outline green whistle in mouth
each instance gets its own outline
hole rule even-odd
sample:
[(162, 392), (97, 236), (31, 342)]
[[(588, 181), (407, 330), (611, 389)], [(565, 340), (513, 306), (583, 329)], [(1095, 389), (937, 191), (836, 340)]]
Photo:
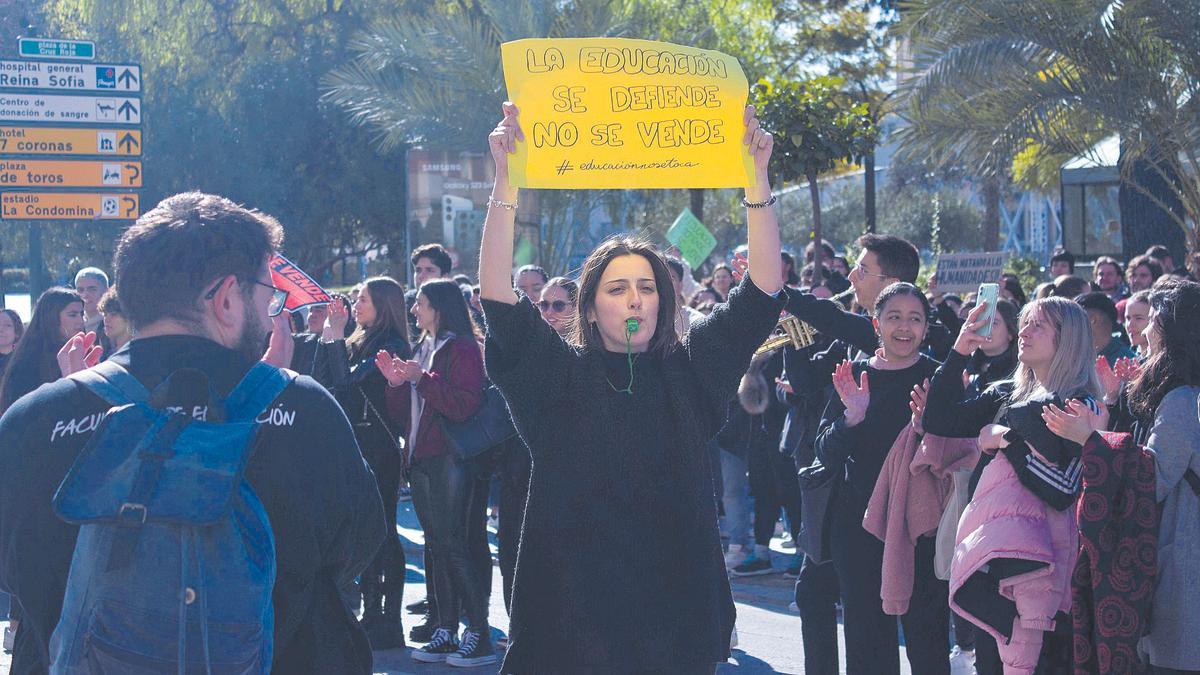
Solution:
[(626, 332), (630, 334), (636, 333), (639, 327), (639, 323), (635, 318), (630, 318), (626, 320)]

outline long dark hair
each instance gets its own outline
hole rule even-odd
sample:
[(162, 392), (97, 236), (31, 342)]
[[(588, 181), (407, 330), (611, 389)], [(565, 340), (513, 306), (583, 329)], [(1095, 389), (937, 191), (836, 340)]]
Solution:
[(364, 285), (376, 313), (376, 320), (370, 328), (366, 328), (360, 324), (346, 341), (353, 360), (371, 355), (386, 344), (397, 339), (402, 339), (405, 343), (409, 342), (408, 321), (403, 287), (394, 279), (384, 276), (369, 278)]
[(1154, 349), (1140, 376), (1132, 382), (1129, 391), (1130, 406), (1135, 413), (1146, 418), (1152, 417), (1165, 396), (1176, 387), (1200, 385), (1200, 284), (1190, 281), (1171, 279), (1150, 294), (1153, 327), (1159, 338), (1159, 346)]
[(579, 292), (571, 338), (572, 343), (589, 351), (603, 351), (603, 343), (598, 327), (586, 320), (589, 311), (593, 309), (602, 275), (612, 260), (625, 255), (640, 255), (648, 261), (653, 271), (658, 302), (657, 323), (655, 333), (651, 339), (648, 350), (664, 357), (680, 344), (675, 328), (676, 305), (672, 277), (668, 267), (660, 252), (647, 240), (618, 234), (606, 240), (592, 252), (584, 262), (579, 279)]
[(17, 399), (43, 384), (58, 379), (61, 375), (57, 362), (57, 353), (69, 337), (62, 334), (60, 314), (71, 303), (82, 303), (82, 299), (76, 291), (63, 287), (52, 287), (41, 294), (36, 303), (31, 320), (23, 336), (12, 353), (0, 387), (0, 413), (8, 409)]
[(437, 316), (439, 337), (447, 333), (453, 333), (459, 337), (474, 337), (475, 329), (461, 288), (455, 281), (444, 279), (433, 279), (422, 284), (418, 292), (418, 297), (424, 296)]

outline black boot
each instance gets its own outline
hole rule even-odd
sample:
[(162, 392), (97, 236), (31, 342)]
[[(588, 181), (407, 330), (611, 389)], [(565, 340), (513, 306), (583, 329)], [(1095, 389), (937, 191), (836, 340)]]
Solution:
[(374, 651), (402, 648), (406, 645), (399, 613), (385, 611), (371, 624), (366, 629), (368, 638)]

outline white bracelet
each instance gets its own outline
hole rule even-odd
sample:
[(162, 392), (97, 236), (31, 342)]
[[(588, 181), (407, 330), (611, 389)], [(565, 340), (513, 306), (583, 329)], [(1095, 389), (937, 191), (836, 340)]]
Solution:
[(492, 206), (514, 211), (517, 209), (518, 205), (517, 201), (511, 202), (507, 202), (494, 198), (489, 198), (488, 203), (489, 207)]

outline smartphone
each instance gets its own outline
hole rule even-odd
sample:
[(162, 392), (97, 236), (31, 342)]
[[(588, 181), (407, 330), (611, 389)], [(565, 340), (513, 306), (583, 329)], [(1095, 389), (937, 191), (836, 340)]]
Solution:
[(983, 322), (982, 326), (976, 331), (978, 335), (985, 337), (991, 337), (996, 314), (996, 308), (999, 297), (999, 285), (995, 283), (985, 283), (980, 285), (976, 300), (977, 304), (987, 303), (986, 310), (979, 320)]

